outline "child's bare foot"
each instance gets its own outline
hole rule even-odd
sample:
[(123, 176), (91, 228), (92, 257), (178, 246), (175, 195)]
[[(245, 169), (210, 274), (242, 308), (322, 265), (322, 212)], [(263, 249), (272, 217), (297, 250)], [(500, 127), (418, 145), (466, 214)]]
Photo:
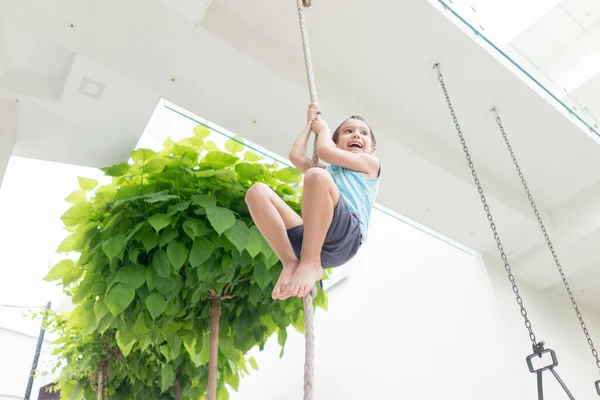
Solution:
[(300, 298), (305, 297), (310, 291), (317, 281), (321, 279), (323, 275), (323, 270), (320, 262), (301, 261), (296, 271), (283, 290), (284, 294), (288, 297), (296, 296)]
[(283, 300), (288, 298), (288, 297), (283, 289), (285, 288), (296, 271), (299, 265), (298, 261), (294, 262), (288, 263), (283, 264), (283, 269), (277, 282), (272, 292), (272, 297), (275, 301), (276, 299)]

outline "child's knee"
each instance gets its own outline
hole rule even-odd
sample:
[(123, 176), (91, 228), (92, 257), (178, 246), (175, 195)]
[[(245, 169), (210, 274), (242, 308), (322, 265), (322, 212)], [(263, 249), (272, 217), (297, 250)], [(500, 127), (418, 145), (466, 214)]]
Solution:
[(271, 190), (266, 184), (262, 183), (257, 183), (248, 189), (246, 194), (245, 199), (247, 203), (253, 201), (257, 199), (265, 198)]
[(304, 177), (304, 181), (305, 185), (308, 184), (316, 184), (320, 185), (322, 184), (326, 184), (332, 180), (330, 174), (322, 168), (314, 167), (307, 170)]

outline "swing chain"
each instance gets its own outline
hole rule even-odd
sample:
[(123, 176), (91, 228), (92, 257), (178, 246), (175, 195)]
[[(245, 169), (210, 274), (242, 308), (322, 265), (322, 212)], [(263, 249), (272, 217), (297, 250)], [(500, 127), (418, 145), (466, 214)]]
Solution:
[(474, 166), (474, 164), (465, 140), (454, 109), (445, 84), (444, 79), (438, 64), (435, 64), (434, 67), (437, 72), (439, 81), (442, 89), (459, 138), (464, 152), (482, 203), (485, 211), (499, 251), (506, 271), (518, 304), (519, 305), (521, 314), (524, 319), (526, 329), (528, 330), (530, 340), (535, 349), (538, 343), (535, 335), (521, 296), (509, 263), (508, 258), (505, 252), (502, 244), (488, 204)]
[(312, 0), (302, 0), (303, 6), (307, 8), (312, 6)]
[(572, 304), (580, 323), (582, 329), (585, 335), (598, 369), (600, 369), (600, 359), (582, 315), (570, 287), (562, 267), (556, 253), (550, 237), (547, 231), (537, 207), (521, 169), (504, 128), (500, 117), (495, 108), (492, 111), (496, 118), (496, 122), (500, 130), (517, 172), (531, 205), (540, 227), (544, 235), (546, 242), (557, 267)]

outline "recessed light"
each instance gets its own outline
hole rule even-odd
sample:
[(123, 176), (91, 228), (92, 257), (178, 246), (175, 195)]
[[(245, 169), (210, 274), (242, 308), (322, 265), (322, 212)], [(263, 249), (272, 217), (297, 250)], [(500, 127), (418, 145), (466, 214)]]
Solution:
[(105, 86), (104, 84), (96, 81), (94, 81), (88, 78), (83, 78), (80, 85), (78, 92), (85, 95), (98, 99), (100, 98), (104, 90)]

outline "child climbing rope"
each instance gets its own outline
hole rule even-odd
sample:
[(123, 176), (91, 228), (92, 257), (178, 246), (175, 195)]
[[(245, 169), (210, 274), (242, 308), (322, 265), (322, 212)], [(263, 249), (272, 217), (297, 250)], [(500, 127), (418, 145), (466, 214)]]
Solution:
[[(273, 299), (283, 300), (293, 296), (304, 297), (323, 275), (323, 268), (339, 267), (352, 259), (366, 239), (371, 211), (379, 186), (380, 163), (374, 155), (376, 142), (371, 127), (359, 116), (353, 116), (347, 119), (332, 133), (326, 123), (320, 117), (322, 110), (317, 104), (311, 104), (308, 109), (307, 124), (298, 137), (290, 152), (290, 161), (305, 174), (301, 217), (294, 211), (267, 185), (260, 183), (254, 185), (247, 191), (246, 200), (255, 224), (283, 264), (283, 270), (272, 293)], [(317, 145), (319, 158), (331, 165), (320, 164), (318, 168), (311, 168), (311, 159), (305, 154), (311, 132), (318, 134)]]

